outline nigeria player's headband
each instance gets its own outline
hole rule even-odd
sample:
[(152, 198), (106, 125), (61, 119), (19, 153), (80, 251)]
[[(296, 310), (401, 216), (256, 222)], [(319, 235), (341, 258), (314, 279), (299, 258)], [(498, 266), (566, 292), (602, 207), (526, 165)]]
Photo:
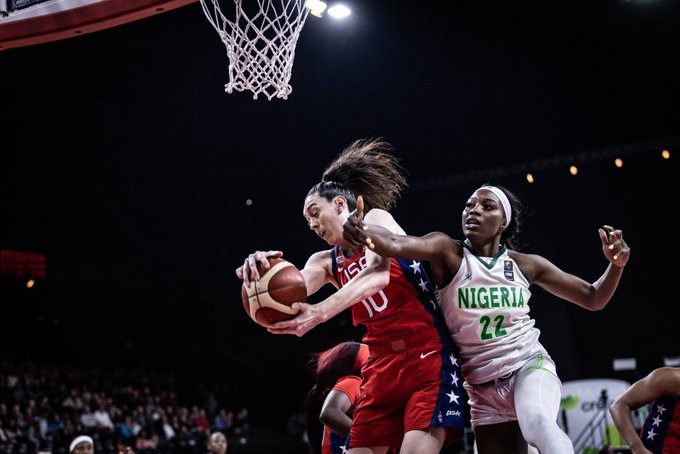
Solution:
[(87, 442), (93, 445), (93, 439), (89, 436), (85, 435), (81, 435), (81, 436), (76, 437), (71, 443), (69, 447), (69, 452), (73, 452), (75, 448), (78, 444), (83, 442)]
[(511, 207), (509, 200), (505, 193), (500, 189), (494, 186), (482, 186), (482, 188), (486, 189), (494, 193), (500, 201), (505, 213), (506, 221), (508, 226), (512, 218), (512, 214)]

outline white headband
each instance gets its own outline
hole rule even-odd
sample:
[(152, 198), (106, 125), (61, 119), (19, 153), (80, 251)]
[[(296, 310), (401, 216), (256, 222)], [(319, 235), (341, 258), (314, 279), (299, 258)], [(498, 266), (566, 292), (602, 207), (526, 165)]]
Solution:
[(510, 225), (509, 224), (512, 218), (512, 212), (510, 203), (508, 198), (506, 194), (500, 189), (494, 186), (483, 186), (479, 189), (486, 189), (494, 193), (500, 201), (505, 213), (506, 221), (506, 225)]
[(69, 447), (69, 453), (74, 451), (74, 450), (78, 444), (84, 442), (88, 442), (93, 445), (93, 439), (89, 436), (85, 435), (81, 435), (81, 436), (76, 437), (71, 443)]

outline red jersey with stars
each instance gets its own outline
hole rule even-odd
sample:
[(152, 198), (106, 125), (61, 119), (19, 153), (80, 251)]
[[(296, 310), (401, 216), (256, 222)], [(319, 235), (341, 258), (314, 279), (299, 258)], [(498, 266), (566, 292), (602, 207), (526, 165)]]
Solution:
[[(405, 433), (415, 429), (423, 430), (429, 427), (446, 427), (447, 444), (463, 431), (463, 407), (466, 400), (455, 350), (436, 299), (429, 263), (392, 257), (390, 264), (390, 281), (382, 290), (368, 298), (352, 305), (353, 324), (362, 324), (367, 328), (362, 341), (368, 343), (370, 352), (367, 362), (362, 369), (363, 378), (360, 397), (354, 412), (348, 447), (388, 446), (396, 449), (400, 447)], [(343, 287), (366, 266), (366, 259), (363, 253), (348, 258), (338, 246), (332, 249), (333, 271), (339, 287)]]
[[(416, 334), (424, 334), (424, 330), (432, 330), (436, 332), (443, 323), (443, 319), (439, 319), (439, 311), (433, 289), (434, 285), (425, 269), (426, 263), (420, 261), (391, 258), (389, 284), (376, 294), (352, 306), (353, 324), (364, 324), (367, 331), (363, 338), (365, 342), (383, 342), (398, 338), (404, 338)], [(336, 246), (333, 250), (333, 258), (334, 274), (340, 288), (344, 286), (366, 266), (366, 259), (363, 253), (347, 258), (340, 247)]]
[(649, 413), (641, 430), (640, 437), (643, 444), (646, 448), (656, 454), (676, 454), (680, 453), (680, 397), (666, 397), (653, 401), (649, 406)]

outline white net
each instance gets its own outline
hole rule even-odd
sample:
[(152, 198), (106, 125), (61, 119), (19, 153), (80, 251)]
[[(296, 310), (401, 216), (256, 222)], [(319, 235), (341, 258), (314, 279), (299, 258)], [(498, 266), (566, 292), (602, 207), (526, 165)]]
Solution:
[(230, 3), (230, 13), (228, 18), (220, 7), (219, 0), (200, 0), (205, 14), (226, 46), (229, 62), (229, 81), (225, 86), (225, 91), (229, 93), (236, 91), (252, 91), (256, 100), (261, 92), (270, 100), (274, 97), (285, 99), (292, 91), (290, 84), (296, 44), (309, 12), (304, 0), (221, 0)]

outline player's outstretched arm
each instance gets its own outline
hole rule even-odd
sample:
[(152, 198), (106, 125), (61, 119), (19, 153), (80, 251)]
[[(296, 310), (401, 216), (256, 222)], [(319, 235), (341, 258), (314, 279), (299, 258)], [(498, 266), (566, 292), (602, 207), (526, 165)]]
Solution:
[(609, 226), (604, 226), (598, 230), (602, 245), (602, 250), (609, 263), (604, 273), (595, 282), (590, 283), (579, 277), (563, 271), (542, 256), (521, 254), (519, 258), (522, 270), (534, 278), (535, 283), (555, 295), (593, 311), (601, 310), (607, 305), (616, 290), (624, 268), (630, 256), (630, 249), (623, 239), (622, 231)]
[(457, 243), (447, 235), (441, 232), (433, 232), (421, 237), (409, 236), (402, 232), (391, 230), (375, 223), (370, 223), (363, 220), (363, 201), (360, 195), (357, 201), (357, 208), (347, 219), (343, 225), (343, 238), (355, 247), (367, 247), (373, 252), (385, 257), (402, 257), (419, 260), (437, 261), (443, 258), (446, 253), (457, 250)]

